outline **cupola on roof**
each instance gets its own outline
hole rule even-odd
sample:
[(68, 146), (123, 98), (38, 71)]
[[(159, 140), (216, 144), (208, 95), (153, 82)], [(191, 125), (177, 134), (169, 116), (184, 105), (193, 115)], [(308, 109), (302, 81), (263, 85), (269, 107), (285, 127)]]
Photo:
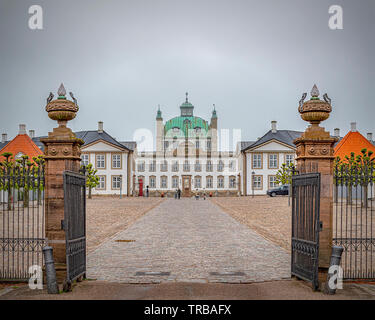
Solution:
[(186, 92), (186, 98), (185, 102), (180, 106), (181, 114), (181, 116), (193, 116), (193, 111), (194, 107), (188, 100), (188, 92)]

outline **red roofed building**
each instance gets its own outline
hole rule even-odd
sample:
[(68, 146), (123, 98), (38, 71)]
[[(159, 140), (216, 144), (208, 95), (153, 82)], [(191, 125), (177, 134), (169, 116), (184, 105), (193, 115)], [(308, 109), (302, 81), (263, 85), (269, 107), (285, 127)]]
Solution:
[[(366, 138), (360, 133), (356, 130), (356, 123), (352, 122), (351, 125), (351, 129), (337, 144), (334, 149), (334, 155), (335, 157), (339, 156), (343, 160), (347, 155), (349, 158), (352, 151), (356, 156), (361, 154), (361, 150), (366, 149), (373, 152), (375, 157), (375, 147), (372, 141)], [(370, 133), (369, 137), (372, 138)]]
[(32, 158), (44, 154), (41, 150), (32, 140), (26, 132), (26, 127), (23, 123), (19, 127), (19, 134), (12, 140), (7, 143), (0, 151), (0, 161), (5, 160), (5, 157), (1, 156), (4, 153), (12, 153), (13, 159), (20, 159), (23, 155), (27, 155), (30, 161), (33, 161)]

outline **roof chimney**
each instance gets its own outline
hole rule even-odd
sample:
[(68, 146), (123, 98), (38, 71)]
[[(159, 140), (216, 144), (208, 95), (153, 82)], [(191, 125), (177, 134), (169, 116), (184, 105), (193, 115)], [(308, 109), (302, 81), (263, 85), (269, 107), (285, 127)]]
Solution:
[(356, 126), (356, 122), (351, 122), (351, 130), (352, 132), (356, 132), (357, 131)]
[(5, 143), (7, 140), (7, 135), (8, 134), (4, 133), (2, 135), (2, 143)]
[(29, 130), (29, 136), (31, 139), (35, 137), (35, 130)]
[(24, 124), (19, 124), (19, 134), (21, 135), (22, 134), (26, 134), (26, 125)]
[(100, 121), (98, 123), (98, 133), (103, 133), (103, 123), (104, 122)]
[(373, 139), (373, 134), (371, 133), (367, 133), (367, 138), (371, 143)]
[(340, 137), (340, 129), (339, 128), (335, 128), (334, 131), (334, 136), (338, 138)]
[(271, 121), (271, 125), (272, 133), (276, 133), (277, 131), (277, 126), (276, 128), (277, 124), (277, 121)]

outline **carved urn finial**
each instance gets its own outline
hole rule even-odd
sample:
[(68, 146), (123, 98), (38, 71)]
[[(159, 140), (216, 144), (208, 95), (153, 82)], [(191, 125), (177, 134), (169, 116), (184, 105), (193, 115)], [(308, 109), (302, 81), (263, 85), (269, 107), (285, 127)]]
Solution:
[(332, 110), (331, 101), (328, 97), (328, 95), (324, 93), (324, 101), (319, 98), (320, 93), (315, 83), (311, 91), (311, 99), (305, 102), (304, 101), (306, 94), (303, 95), (299, 103), (299, 107), (298, 109), (300, 113), (303, 120), (310, 122), (313, 127), (318, 127), (321, 122), (329, 118), (329, 115)]
[(66, 91), (64, 85), (61, 83), (57, 93), (59, 98), (52, 100), (53, 96), (52, 92), (47, 100), (46, 110), (50, 119), (58, 121), (59, 127), (66, 127), (67, 122), (75, 118), (77, 113), (79, 109), (76, 99), (73, 99), (76, 101), (71, 101), (66, 98)]
[(319, 98), (319, 97), (320, 94), (318, 89), (315, 83), (311, 91), (311, 93), (312, 98)]

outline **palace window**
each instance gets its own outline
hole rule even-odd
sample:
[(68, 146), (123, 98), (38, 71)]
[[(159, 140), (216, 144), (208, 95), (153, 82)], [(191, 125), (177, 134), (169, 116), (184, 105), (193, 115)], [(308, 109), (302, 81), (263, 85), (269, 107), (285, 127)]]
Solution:
[(156, 170), (156, 161), (154, 160), (150, 162), (149, 167), (149, 171), (151, 172), (155, 172)]
[(162, 172), (166, 172), (168, 169), (168, 164), (167, 160), (163, 160), (163, 161), (160, 166), (161, 166), (161, 170)]
[(198, 135), (201, 131), (201, 128), (200, 127), (196, 127), (195, 130), (195, 131)]
[(140, 161), (139, 163), (138, 161), (137, 170), (140, 172), (144, 172), (145, 170), (145, 163), (144, 161)]
[(105, 169), (105, 155), (103, 154), (97, 154), (96, 157), (96, 168), (99, 169)]
[(207, 140), (207, 151), (211, 151), (211, 140), (209, 137)]
[(199, 160), (196, 160), (195, 165), (195, 170), (196, 172), (200, 172), (201, 170), (201, 165)]
[(201, 188), (201, 178), (200, 176), (196, 176), (194, 179), (194, 187), (197, 188)]
[(294, 155), (292, 154), (286, 154), (285, 157), (285, 163), (288, 167), (289, 165), (294, 163)]
[(236, 188), (236, 177), (232, 176), (230, 176), (229, 179), (229, 188)]
[(217, 179), (217, 187), (220, 188), (224, 188), (224, 178), (223, 176), (219, 176)]
[(252, 166), (253, 169), (261, 169), (262, 167), (262, 154), (253, 154), (252, 157), (253, 157)]
[(212, 176), (207, 176), (206, 179), (206, 188), (210, 189), (213, 188), (213, 180)]
[(175, 176), (173, 176), (172, 179), (172, 188), (177, 189), (179, 186), (179, 177)]
[(96, 189), (101, 190), (105, 190), (106, 188), (106, 176), (98, 176), (98, 180), (99, 184), (96, 187)]
[(179, 165), (178, 161), (174, 161), (172, 165), (172, 172), (178, 172), (179, 170)]
[(272, 176), (274, 175), (268, 177), (269, 186), (270, 190), (271, 188), (275, 188), (279, 185), (278, 184), (276, 181), (276, 176)]
[(162, 176), (161, 179), (161, 188), (167, 188), (167, 177), (166, 176)]
[(119, 176), (112, 176), (112, 189), (120, 189), (121, 183), (121, 177)]
[(167, 150), (169, 146), (169, 141), (164, 141), (164, 150)]
[(208, 172), (212, 172), (212, 161), (210, 160), (208, 160), (206, 164), (206, 171)]
[(183, 170), (186, 172), (190, 171), (190, 164), (188, 160), (185, 160), (183, 167)]
[(221, 159), (218, 163), (217, 170), (220, 172), (222, 172), (224, 168), (224, 163)]
[(253, 178), (253, 188), (256, 189), (261, 190), (262, 188), (262, 176), (258, 175), (254, 175)]
[(149, 188), (156, 188), (156, 177), (154, 176), (150, 176), (149, 179)]
[(199, 139), (196, 139), (195, 146), (196, 149), (199, 149), (200, 147), (200, 143)]
[(232, 159), (229, 163), (229, 167), (230, 171), (235, 171), (236, 169), (235, 161), (233, 160)]
[(112, 157), (112, 168), (116, 169), (121, 168), (121, 155), (119, 154), (113, 154)]
[(278, 154), (269, 154), (268, 160), (269, 162), (269, 167), (270, 169), (274, 169), (278, 168)]
[(89, 155), (87, 154), (83, 154), (82, 153), (81, 158), (82, 165), (87, 166), (89, 163)]

